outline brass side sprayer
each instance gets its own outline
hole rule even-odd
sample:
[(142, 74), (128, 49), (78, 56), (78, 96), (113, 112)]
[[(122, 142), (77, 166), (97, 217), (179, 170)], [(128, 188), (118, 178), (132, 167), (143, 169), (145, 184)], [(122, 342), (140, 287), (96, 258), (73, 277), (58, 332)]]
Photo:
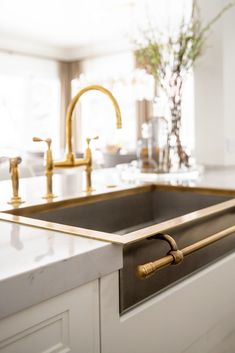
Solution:
[(9, 158), (9, 173), (10, 171), (12, 185), (13, 195), (8, 203), (14, 205), (18, 205), (24, 202), (19, 195), (19, 175), (18, 166), (21, 162), (21, 158), (19, 157), (12, 157), (14, 158)]

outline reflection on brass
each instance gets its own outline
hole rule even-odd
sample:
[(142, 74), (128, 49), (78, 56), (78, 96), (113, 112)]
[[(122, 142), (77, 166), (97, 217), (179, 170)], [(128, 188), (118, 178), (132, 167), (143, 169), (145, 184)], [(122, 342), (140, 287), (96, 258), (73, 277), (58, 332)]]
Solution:
[(47, 150), (46, 150), (44, 159), (45, 161), (45, 173), (47, 184), (47, 189), (46, 194), (43, 198), (50, 200), (56, 197), (53, 193), (53, 160), (51, 146), (52, 141), (50, 138), (44, 139), (39, 138), (37, 137), (33, 137), (33, 141), (36, 142), (46, 142), (47, 146)]
[(85, 166), (86, 176), (86, 191), (88, 192), (92, 190), (91, 176), (92, 168), (92, 156), (91, 151), (89, 147), (89, 143), (85, 153), (84, 158), (78, 159), (75, 158), (75, 154), (73, 149), (72, 136), (73, 138), (72, 127), (72, 123), (73, 113), (76, 105), (82, 95), (88, 91), (95, 90), (99, 91), (103, 93), (109, 97), (114, 107), (116, 115), (116, 124), (117, 128), (121, 128), (122, 124), (120, 108), (116, 100), (110, 91), (103, 87), (98, 85), (90, 85), (80, 90), (77, 94), (71, 101), (68, 108), (66, 118), (66, 155), (65, 160), (61, 161), (54, 162), (54, 168), (67, 168), (74, 167)]
[(93, 189), (92, 188), (91, 174), (92, 172), (92, 152), (90, 148), (90, 144), (91, 140), (96, 140), (100, 137), (97, 136), (93, 138), (87, 138), (86, 140), (87, 146), (85, 152), (84, 159), (88, 161), (86, 165), (85, 164), (86, 180), (86, 189), (85, 191), (89, 193), (90, 192), (95, 190)]
[(177, 252), (171, 251), (164, 257), (152, 262), (147, 263), (143, 265), (139, 265), (137, 268), (137, 275), (142, 279), (147, 278), (153, 274), (158, 270), (167, 266), (171, 264), (176, 264), (182, 262), (183, 257), (188, 255), (203, 248), (216, 242), (232, 234), (234, 234), (235, 230), (235, 226), (231, 226), (231, 227), (214, 234), (199, 241), (182, 249), (181, 251), (177, 250)]
[[(179, 250), (177, 244), (173, 238), (170, 235), (166, 234), (162, 234), (160, 233), (153, 237), (157, 239), (162, 239), (166, 241), (167, 241), (171, 248), (171, 249), (168, 254), (173, 257), (173, 259), (172, 263), (174, 264), (178, 264), (182, 262), (184, 257), (183, 252)], [(158, 268), (156, 268), (156, 261), (154, 262), (150, 262), (143, 265), (139, 265), (137, 268), (137, 276), (142, 279), (144, 279), (153, 275)]]
[(24, 202), (19, 195), (19, 179), (18, 164), (20, 164), (21, 160), (21, 158), (17, 157), (13, 157), (15, 158), (10, 158), (9, 161), (10, 164), (9, 171), (11, 175), (12, 187), (13, 191), (13, 195), (8, 203), (14, 205), (16, 205)]

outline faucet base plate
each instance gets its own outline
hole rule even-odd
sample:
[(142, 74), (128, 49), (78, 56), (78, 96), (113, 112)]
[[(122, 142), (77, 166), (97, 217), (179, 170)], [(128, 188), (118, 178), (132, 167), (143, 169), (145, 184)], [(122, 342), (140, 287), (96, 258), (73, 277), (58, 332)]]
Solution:
[(25, 202), (26, 201), (22, 201), (21, 197), (17, 196), (18, 197), (15, 196), (13, 197), (12, 197), (10, 201), (9, 200), (8, 204), (15, 205), (20, 204)]
[(57, 197), (57, 196), (53, 194), (49, 194), (42, 197), (42, 198), (47, 200), (51, 200)]

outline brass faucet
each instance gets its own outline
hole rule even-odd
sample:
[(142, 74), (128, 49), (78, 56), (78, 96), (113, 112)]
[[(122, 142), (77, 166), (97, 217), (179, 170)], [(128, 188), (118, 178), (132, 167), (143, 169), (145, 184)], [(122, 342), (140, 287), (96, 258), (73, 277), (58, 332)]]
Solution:
[(45, 174), (47, 182), (47, 189), (46, 194), (43, 198), (47, 199), (48, 200), (52, 199), (56, 197), (53, 193), (53, 185), (52, 181), (53, 175), (53, 160), (51, 146), (52, 141), (50, 138), (44, 139), (39, 138), (37, 137), (33, 137), (33, 141), (36, 142), (45, 142), (47, 145), (47, 149), (45, 153), (44, 159), (45, 167)]
[(99, 91), (103, 93), (109, 97), (114, 107), (116, 115), (116, 127), (121, 129), (122, 125), (121, 113), (119, 106), (116, 100), (110, 91), (103, 87), (98, 85), (90, 85), (80, 90), (77, 94), (71, 101), (68, 108), (66, 118), (66, 155), (65, 160), (61, 161), (55, 161), (53, 164), (55, 168), (67, 168), (74, 167), (85, 166), (86, 176), (86, 191), (91, 191), (92, 189), (91, 175), (92, 169), (92, 154), (89, 146), (90, 142), (90, 139), (87, 139), (88, 146), (86, 150), (83, 158), (77, 159), (75, 158), (75, 154), (73, 149), (72, 132), (72, 123), (73, 113), (76, 105), (81, 96), (88, 91), (95, 90)]
[(86, 190), (87, 192), (92, 191), (92, 183), (91, 179), (92, 167), (92, 152), (90, 148), (90, 144), (91, 140), (95, 140), (99, 138), (97, 135), (96, 137), (92, 138), (86, 138), (87, 147), (85, 151), (84, 158), (87, 162), (87, 164), (85, 164), (86, 180)]
[(9, 171), (11, 175), (12, 187), (13, 191), (13, 195), (8, 203), (10, 204), (17, 205), (24, 202), (19, 195), (19, 177), (18, 166), (21, 162), (21, 158), (19, 157), (15, 157), (13, 158), (9, 158)]

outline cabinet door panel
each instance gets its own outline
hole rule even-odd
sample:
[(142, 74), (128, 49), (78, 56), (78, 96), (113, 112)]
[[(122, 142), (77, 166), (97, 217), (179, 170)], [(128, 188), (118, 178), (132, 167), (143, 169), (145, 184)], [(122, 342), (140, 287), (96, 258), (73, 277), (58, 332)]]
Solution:
[[(69, 325), (68, 319), (69, 311), (65, 312), (45, 320), (6, 339), (1, 341), (0, 346), (0, 352), (8, 353), (21, 352), (29, 352), (33, 349), (33, 353), (49, 352), (51, 353), (70, 352), (69, 346), (68, 323)], [(23, 316), (21, 320), (24, 320)]]
[(85, 285), (51, 299), (4, 319), (0, 323), (0, 353), (99, 353), (99, 327), (98, 280)]

